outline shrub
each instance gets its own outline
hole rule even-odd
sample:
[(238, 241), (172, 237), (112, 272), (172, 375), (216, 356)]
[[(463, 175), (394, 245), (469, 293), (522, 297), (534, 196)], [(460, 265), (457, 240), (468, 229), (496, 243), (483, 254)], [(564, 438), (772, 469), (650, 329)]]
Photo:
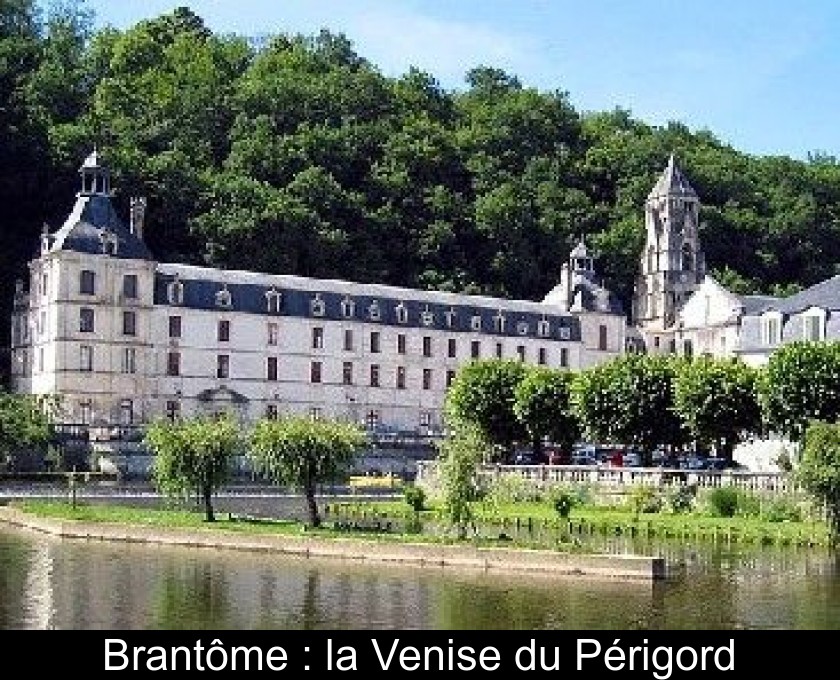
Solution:
[(573, 508), (581, 503), (580, 496), (575, 489), (567, 487), (558, 486), (551, 489), (549, 493), (549, 502), (561, 518), (567, 518)]
[(540, 487), (530, 480), (514, 475), (505, 475), (496, 479), (490, 484), (487, 495), (487, 500), (496, 505), (525, 502), (538, 502), (543, 500), (544, 492)]
[(425, 506), (426, 496), (425, 491), (420, 487), (413, 485), (407, 485), (404, 491), (404, 500), (415, 512), (419, 512), (423, 510)]
[(695, 503), (697, 493), (697, 489), (696, 485), (682, 485), (673, 488), (666, 493), (665, 502), (668, 509), (672, 514), (679, 514), (691, 512)]
[(629, 502), (635, 514), (647, 514), (661, 512), (663, 505), (663, 500), (657, 489), (653, 487), (644, 485), (637, 485), (631, 488)]
[(718, 517), (734, 517), (738, 508), (739, 495), (738, 490), (732, 487), (720, 487), (711, 491), (708, 497), (708, 502), (711, 514)]
[(802, 509), (794, 499), (786, 497), (774, 497), (765, 507), (763, 515), (766, 520), (770, 522), (798, 522), (802, 521)]

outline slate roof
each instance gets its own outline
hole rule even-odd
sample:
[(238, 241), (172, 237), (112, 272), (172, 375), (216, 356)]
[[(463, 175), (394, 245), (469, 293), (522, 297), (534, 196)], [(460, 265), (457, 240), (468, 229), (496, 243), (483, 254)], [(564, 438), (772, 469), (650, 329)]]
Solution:
[(667, 166), (649, 194), (648, 199), (658, 198), (670, 195), (676, 195), (697, 198), (697, 194), (690, 184), (678, 165), (673, 154), (669, 158)]
[(837, 275), (780, 301), (772, 307), (783, 313), (797, 313), (812, 307), (818, 307), (829, 310), (840, 310), (840, 275)]
[(738, 296), (743, 306), (743, 313), (749, 315), (759, 314), (767, 309), (779, 303), (780, 298), (766, 295), (745, 295)]
[(623, 307), (617, 297), (607, 289), (587, 277), (580, 277), (573, 283), (572, 294), (572, 304), (579, 291), (582, 293), (582, 298), (583, 306), (585, 310), (622, 315), (624, 312)]
[(118, 244), (114, 257), (126, 259), (153, 259), (151, 253), (141, 239), (127, 228), (115, 211), (109, 196), (100, 194), (90, 194), (80, 193), (70, 214), (63, 225), (52, 237), (51, 251), (71, 251), (92, 254), (103, 254), (102, 233), (112, 232), (116, 238)]

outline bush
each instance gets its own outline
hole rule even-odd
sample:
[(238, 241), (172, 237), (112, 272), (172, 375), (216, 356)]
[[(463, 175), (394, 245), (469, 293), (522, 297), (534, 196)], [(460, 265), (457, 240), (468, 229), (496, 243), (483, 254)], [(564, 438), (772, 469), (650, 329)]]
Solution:
[(763, 515), (766, 520), (770, 522), (798, 522), (802, 521), (802, 509), (793, 499), (785, 497), (775, 497), (766, 505)]
[(549, 502), (561, 518), (567, 518), (573, 508), (581, 503), (580, 497), (575, 489), (566, 487), (553, 487), (549, 493)]
[(487, 500), (491, 503), (497, 505), (525, 502), (541, 502), (544, 497), (544, 491), (532, 481), (518, 476), (510, 475), (505, 475), (494, 480), (490, 485), (487, 495)]
[(679, 514), (691, 512), (695, 503), (697, 493), (697, 489), (696, 485), (682, 485), (669, 490), (666, 494), (665, 502), (668, 510), (673, 514)]
[(734, 517), (738, 509), (739, 501), (739, 494), (738, 490), (732, 487), (720, 487), (711, 491), (707, 499), (711, 514), (718, 517)]
[(407, 485), (404, 491), (404, 500), (415, 512), (419, 512), (423, 510), (425, 506), (426, 496), (425, 491), (420, 487), (413, 485)]
[(637, 485), (631, 488), (629, 502), (635, 514), (648, 514), (660, 512), (663, 506), (663, 500), (657, 489), (653, 487), (644, 485)]

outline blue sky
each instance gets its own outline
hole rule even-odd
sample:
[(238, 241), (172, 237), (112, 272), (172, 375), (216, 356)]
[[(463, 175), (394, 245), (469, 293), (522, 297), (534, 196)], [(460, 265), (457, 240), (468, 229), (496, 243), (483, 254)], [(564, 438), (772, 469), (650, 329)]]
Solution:
[(794, 2), (747, 0), (573, 0), (121, 0), (87, 0), (97, 15), (97, 25), (129, 26), (143, 18), (156, 16), (182, 4), (191, 7), (214, 31), (256, 35), (284, 32), (314, 33), (323, 27), (348, 35), (358, 51), (388, 75), (398, 75), (414, 65), (433, 74), (448, 89), (462, 88), (464, 73), (477, 64), (493, 65), (519, 77), (526, 86), (566, 91), (579, 110), (630, 109), (635, 116), (655, 125), (678, 119), (693, 128), (708, 128), (725, 142), (749, 153), (806, 157), (811, 150), (840, 156), (840, 3), (835, 0), (801, 0)]

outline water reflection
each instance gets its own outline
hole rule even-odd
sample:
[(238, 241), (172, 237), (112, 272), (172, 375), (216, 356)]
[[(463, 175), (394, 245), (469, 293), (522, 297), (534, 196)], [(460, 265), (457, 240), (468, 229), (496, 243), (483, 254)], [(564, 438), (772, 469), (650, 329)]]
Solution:
[(823, 551), (787, 548), (727, 548), (685, 549), (675, 545), (648, 546), (652, 551), (667, 552), (670, 563), (681, 565), (667, 581), (654, 584), (538, 576), (485, 574), (476, 572), (361, 564), (349, 561), (320, 561), (238, 552), (59, 540), (0, 527), (0, 628), (199, 629), (366, 629), (389, 628), (465, 629), (607, 629), (840, 628), (840, 572), (836, 559)]

